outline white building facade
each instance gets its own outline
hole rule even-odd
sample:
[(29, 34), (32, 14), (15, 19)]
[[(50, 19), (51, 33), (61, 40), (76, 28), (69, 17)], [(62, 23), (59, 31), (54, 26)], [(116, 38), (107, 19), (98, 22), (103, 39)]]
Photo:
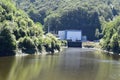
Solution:
[(61, 40), (69, 40), (74, 42), (79, 41), (83, 40), (82, 39), (82, 31), (80, 30), (61, 30), (63, 31), (58, 31), (58, 35)]

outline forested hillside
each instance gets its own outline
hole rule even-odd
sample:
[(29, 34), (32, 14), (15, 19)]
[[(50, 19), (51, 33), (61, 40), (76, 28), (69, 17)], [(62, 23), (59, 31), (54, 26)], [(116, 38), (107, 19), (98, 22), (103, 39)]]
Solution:
[[(118, 0), (111, 0), (113, 1), (109, 0), (73, 0), (75, 1), (71, 0), (13, 0), (17, 3), (16, 5), (21, 8), (25, 10), (26, 11), (30, 14), (31, 13), (35, 14), (35, 13), (41, 16), (37, 16), (39, 17), (45, 17), (51, 14), (59, 14), (59, 15), (63, 13), (64, 12), (66, 12), (74, 10), (79, 8), (80, 7), (89, 12), (96, 12), (100, 15), (98, 16), (102, 16), (107, 20), (112, 19), (114, 16), (115, 15), (119, 13), (120, 11), (119, 4), (120, 6), (120, 1)], [(40, 20), (38, 19), (39, 20), (34, 20), (36, 21)], [(31, 17), (33, 16), (31, 15), (30, 15)]]
[(44, 33), (42, 29), (42, 25), (39, 23), (34, 23), (28, 16), (25, 12), (21, 10), (16, 8), (15, 5), (10, 1), (12, 0), (0, 0), (0, 56), (6, 56), (15, 55), (20, 51), (22, 52), (20, 53), (25, 53), (32, 54), (40, 52), (44, 51), (43, 50), (43, 49), (49, 52), (54, 52), (55, 49), (59, 50), (60, 49), (59, 45), (60, 43), (52, 34), (48, 34), (44, 37), (43, 33)]
[(16, 6), (24, 10), (28, 13), (31, 18), (32, 19), (36, 22), (41, 22), (44, 26), (45, 31), (47, 31), (49, 26), (50, 31), (54, 31), (55, 33), (59, 30), (68, 29), (81, 29), (83, 31), (83, 35), (86, 35), (88, 38), (88, 40), (93, 40), (98, 39), (95, 36), (95, 32), (98, 28), (101, 33), (101, 20), (109, 21), (113, 19), (115, 17), (113, 16), (119, 15), (120, 10), (119, 5), (120, 7), (120, 1), (118, 0), (13, 0), (16, 2)]
[(101, 44), (102, 48), (108, 50), (108, 51), (112, 51), (118, 53), (120, 52), (120, 43), (119, 24), (120, 4), (120, 0), (13, 0), (17, 3), (16, 4), (17, 7), (22, 9), (29, 14), (30, 18), (33, 19), (34, 22), (41, 22), (43, 26), (44, 24), (44, 29), (46, 32), (49, 28), (49, 30), (55, 32), (56, 34), (58, 30), (71, 29), (80, 29), (83, 31), (83, 35), (86, 35), (89, 41), (90, 40), (94, 40), (103, 37), (102, 41), (101, 39)]

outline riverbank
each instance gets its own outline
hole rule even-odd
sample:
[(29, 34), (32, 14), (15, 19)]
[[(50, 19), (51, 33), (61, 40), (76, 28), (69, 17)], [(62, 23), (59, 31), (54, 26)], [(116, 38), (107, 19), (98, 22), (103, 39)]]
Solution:
[(65, 48), (68, 48), (66, 47), (61, 47), (60, 51), (56, 50), (55, 49), (54, 53), (45, 51), (45, 50), (41, 52), (37, 52), (34, 54), (30, 54), (22, 52), (21, 50), (17, 51), (17, 54), (14, 56), (22, 56), (35, 55), (52, 55), (60, 53), (62, 53), (62, 50), (63, 52)]
[(99, 42), (96, 42), (88, 41), (86, 42), (82, 42), (82, 46), (86, 48), (96, 48), (100, 49), (100, 47)]
[(85, 48), (91, 48), (96, 50), (103, 51), (103, 52), (108, 53), (112, 55), (116, 55), (120, 56), (120, 53), (115, 53), (110, 51), (104, 50), (103, 50), (99, 44), (99, 42), (95, 42), (87, 41), (88, 42), (83, 42), (82, 46)]

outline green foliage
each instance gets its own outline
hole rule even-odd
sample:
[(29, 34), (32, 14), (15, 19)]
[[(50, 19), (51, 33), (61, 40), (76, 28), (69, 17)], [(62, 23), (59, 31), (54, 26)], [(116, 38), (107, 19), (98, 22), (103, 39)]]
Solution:
[(43, 43), (44, 39), (43, 38), (39, 36), (40, 37), (34, 37), (33, 41), (34, 39), (34, 43), (38, 51), (42, 53), (42, 52), (44, 49)]
[(15, 37), (12, 33), (12, 31), (11, 31), (9, 26), (5, 26), (1, 29), (3, 30), (0, 30), (1, 34), (0, 32), (0, 56), (6, 56), (15, 55), (16, 46), (16, 44), (17, 46)]
[(115, 16), (119, 15), (120, 11), (119, 5), (120, 1), (116, 0), (111, 0), (113, 1), (107, 0), (86, 0), (88, 1), (80, 0), (56, 0), (58, 1), (54, 0), (45, 1), (41, 0), (35, 0), (31, 1), (27, 0), (26, 1), (24, 0), (18, 1), (20, 0), (12, 0), (15, 1), (17, 6), (22, 9), (25, 10), (34, 21), (35, 22), (41, 22), (44, 26), (44, 30), (47, 31), (47, 30), (51, 31), (55, 33), (57, 33), (58, 30), (69, 29), (81, 29), (83, 31), (83, 35), (86, 35), (88, 38), (88, 40), (93, 40), (97, 39), (95, 35), (96, 28), (97, 29), (99, 29), (100, 34), (101, 32), (101, 21), (103, 20), (108, 21), (113, 20)]
[(95, 36), (99, 39), (100, 34), (99, 29), (96, 29), (95, 34)]
[[(95, 33), (96, 29), (99, 29), (100, 34), (101, 32), (101, 21), (106, 20), (104, 21), (109, 21), (114, 19), (115, 16), (119, 15), (120, 11), (120, 4), (119, 6), (120, 1), (118, 0), (111, 0), (113, 1), (107, 0), (86, 0), (88, 1), (80, 0), (46, 0), (48, 1), (42, 0), (19, 0), (12, 0), (15, 1), (18, 8), (20, 8), (24, 10), (29, 14), (30, 18), (34, 20), (34, 22), (40, 22), (44, 25), (44, 29), (47, 33), (48, 30), (53, 32), (56, 33), (57, 33), (58, 30), (69, 29), (81, 29), (83, 31), (83, 35), (86, 35), (88, 38), (88, 40), (94, 40), (99, 38), (96, 38)], [(100, 36), (99, 36), (100, 38), (102, 37)]]
[(119, 38), (120, 36), (116, 33), (114, 34), (113, 35), (110, 42), (110, 48), (111, 48), (113, 52), (118, 53), (120, 52), (120, 48), (119, 41), (120, 39)]
[(67, 41), (66, 40), (62, 40), (61, 43), (62, 46), (67, 46)]
[(48, 33), (45, 38), (44, 43), (45, 48), (47, 52), (51, 51), (49, 52), (54, 53), (55, 49), (56, 50), (60, 51), (61, 42), (59, 40), (58, 41), (56, 37), (49, 33)]
[(16, 40), (18, 40), (22, 37), (28, 36), (27, 35), (27, 31), (21, 28), (16, 28), (18, 29), (14, 29), (13, 31), (16, 38)]
[[(14, 55), (19, 51), (17, 50), (22, 50), (22, 52), (29, 54), (35, 54), (37, 52), (42, 52), (43, 49), (43, 45), (44, 43), (47, 44), (47, 42), (42, 42), (44, 41), (43, 38), (43, 33), (44, 33), (42, 29), (42, 24), (37, 22), (35, 23), (31, 20), (25, 12), (21, 10), (16, 8), (14, 5), (15, 4), (12, 4), (11, 0), (0, 0), (0, 56), (10, 56)], [(51, 39), (50, 37), (51, 41), (54, 41)], [(33, 0), (30, 1), (33, 2)], [(56, 44), (58, 43), (53, 43)], [(52, 48), (51, 46), (50, 49)]]
[(88, 41), (89, 40), (93, 40), (98, 38), (95, 37), (95, 30), (98, 29), (100, 30), (98, 31), (101, 31), (99, 17), (98, 18), (98, 13), (94, 12), (92, 12), (88, 13), (87, 10), (86, 10), (83, 8), (79, 8), (75, 10), (71, 10), (67, 12), (65, 12), (60, 16), (56, 15), (58, 16), (53, 15), (49, 16), (46, 21), (45, 24), (45, 28), (48, 27), (50, 31), (52, 31), (56, 33), (59, 31), (57, 30), (63, 30), (70, 29), (77, 30), (75, 29), (79, 30), (82, 30), (82, 34), (87, 36)]
[(21, 50), (25, 53), (34, 54), (36, 50), (35, 47), (35, 45), (33, 41), (30, 37), (26, 37), (21, 39), (20, 39), (18, 44), (18, 48), (23, 49)]
[(120, 33), (119, 35), (120, 29), (120, 17), (118, 16), (117, 18), (112, 21), (104, 23), (103, 34), (104, 35), (102, 41), (101, 39), (101, 44), (102, 48), (108, 50), (108, 51), (112, 51), (116, 53), (120, 53)]

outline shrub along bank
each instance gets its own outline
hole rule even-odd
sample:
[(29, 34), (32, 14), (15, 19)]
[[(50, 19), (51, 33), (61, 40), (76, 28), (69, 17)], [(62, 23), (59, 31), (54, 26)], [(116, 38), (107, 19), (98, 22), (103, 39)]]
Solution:
[(116, 17), (113, 21), (105, 22), (103, 25), (103, 35), (104, 35), (100, 42), (100, 44), (102, 47), (104, 49), (108, 51), (111, 51), (115, 53), (115, 54), (119, 54), (120, 52), (120, 16)]

